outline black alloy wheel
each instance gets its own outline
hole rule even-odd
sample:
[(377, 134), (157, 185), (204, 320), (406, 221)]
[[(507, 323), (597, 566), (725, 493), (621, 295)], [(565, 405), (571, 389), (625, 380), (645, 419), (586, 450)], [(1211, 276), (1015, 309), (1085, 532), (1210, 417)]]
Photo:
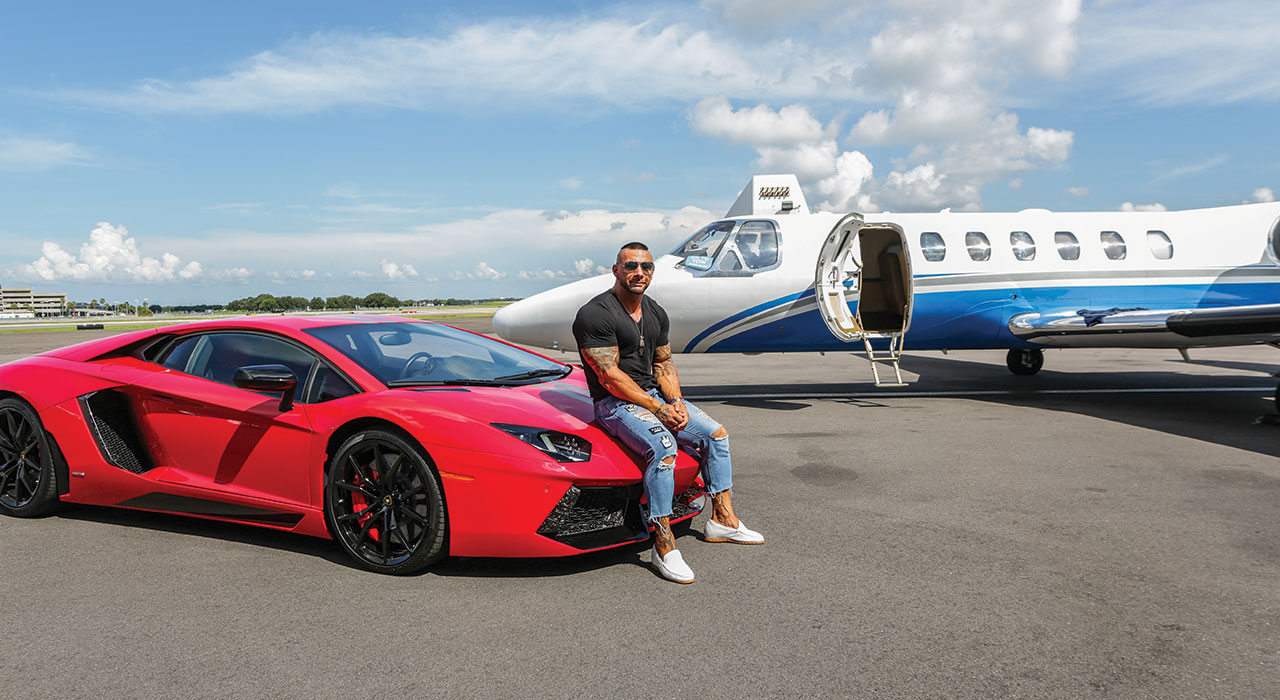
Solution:
[(50, 439), (44, 431), (36, 412), (22, 401), (11, 398), (0, 399), (0, 512), (19, 517), (33, 517), (49, 513), (58, 501)]
[(390, 431), (368, 430), (353, 435), (337, 450), (327, 469), (325, 483), (325, 516), (330, 532), (362, 567), (379, 573), (408, 574), (418, 572), (443, 558), (447, 552), (447, 515), (439, 476), (423, 451), (404, 437)]

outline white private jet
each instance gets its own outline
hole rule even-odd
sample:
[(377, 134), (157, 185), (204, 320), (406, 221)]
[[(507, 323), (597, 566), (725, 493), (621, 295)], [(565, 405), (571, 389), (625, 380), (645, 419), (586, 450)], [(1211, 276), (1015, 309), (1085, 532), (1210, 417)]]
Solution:
[[(1053, 212), (1035, 208), (1013, 213), (834, 214), (810, 212), (795, 175), (755, 175), (723, 219), (708, 224), (668, 254), (658, 257), (650, 293), (671, 315), (671, 350), (684, 353), (750, 353), (842, 350), (861, 342), (878, 385), (883, 385), (877, 363), (887, 363), (901, 385), (898, 363), (904, 345), (919, 350), (1008, 349), (1007, 365), (1014, 374), (1035, 374), (1043, 364), (1043, 347), (1152, 347), (1186, 348), (1280, 342), (1280, 202), (1172, 212)], [(502, 308), (493, 319), (496, 332), (508, 341), (551, 349), (574, 350), (571, 322), (581, 304), (613, 284), (612, 275), (600, 275), (544, 292)]]

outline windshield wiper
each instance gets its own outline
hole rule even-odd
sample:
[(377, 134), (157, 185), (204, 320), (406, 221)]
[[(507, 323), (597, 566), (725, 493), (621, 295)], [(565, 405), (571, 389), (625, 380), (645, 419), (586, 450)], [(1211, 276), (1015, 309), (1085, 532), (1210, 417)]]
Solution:
[(493, 381), (518, 381), (546, 377), (564, 377), (572, 371), (572, 366), (566, 366), (561, 368), (554, 368), (538, 369), (516, 374), (498, 377)]
[(429, 386), (508, 386), (509, 382), (497, 380), (466, 379), (431, 380), (410, 378), (387, 381), (386, 385), (390, 388)]

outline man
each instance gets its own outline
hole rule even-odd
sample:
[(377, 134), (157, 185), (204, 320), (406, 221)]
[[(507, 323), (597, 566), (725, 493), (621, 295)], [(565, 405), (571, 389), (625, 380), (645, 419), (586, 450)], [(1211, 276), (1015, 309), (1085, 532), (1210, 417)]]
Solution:
[(616, 280), (613, 287), (580, 307), (572, 328), (586, 372), (598, 423), (647, 461), (643, 482), (655, 541), (650, 564), (667, 580), (690, 584), (695, 577), (677, 549), (669, 524), (674, 499), (674, 469), (677, 445), (697, 451), (701, 461), (703, 479), (713, 500), (712, 519), (705, 524), (706, 541), (757, 544), (765, 542), (762, 535), (746, 528), (734, 513), (731, 502), (731, 469), (727, 430), (698, 408), (683, 399), (668, 339), (669, 317), (658, 303), (645, 295), (655, 269), (652, 257), (644, 243), (634, 242), (621, 247), (612, 269)]

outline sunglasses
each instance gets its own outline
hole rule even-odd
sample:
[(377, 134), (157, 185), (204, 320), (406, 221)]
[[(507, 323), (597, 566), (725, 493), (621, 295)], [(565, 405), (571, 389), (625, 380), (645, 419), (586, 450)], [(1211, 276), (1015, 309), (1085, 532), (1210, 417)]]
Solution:
[(652, 262), (627, 261), (622, 264), (623, 269), (627, 271), (634, 271), (640, 269), (647, 273), (652, 273), (655, 268), (655, 264)]

